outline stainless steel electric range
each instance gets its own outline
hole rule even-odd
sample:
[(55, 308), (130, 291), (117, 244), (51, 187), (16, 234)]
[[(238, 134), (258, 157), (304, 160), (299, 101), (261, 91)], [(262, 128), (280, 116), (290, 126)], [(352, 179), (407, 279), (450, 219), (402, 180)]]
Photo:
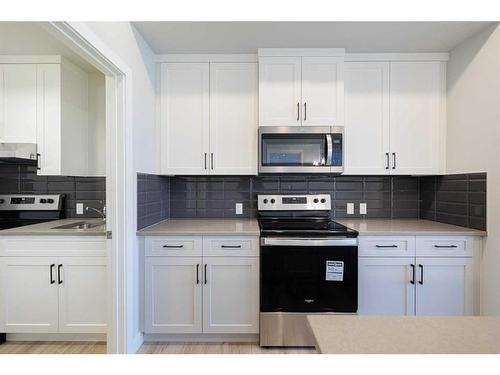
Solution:
[(303, 195), (258, 195), (259, 226), (261, 231), (260, 246), (260, 346), (314, 346), (314, 340), (308, 328), (306, 318), (307, 314), (357, 313), (357, 293), (358, 263), (357, 232), (330, 219), (331, 199), (329, 194), (307, 194)]

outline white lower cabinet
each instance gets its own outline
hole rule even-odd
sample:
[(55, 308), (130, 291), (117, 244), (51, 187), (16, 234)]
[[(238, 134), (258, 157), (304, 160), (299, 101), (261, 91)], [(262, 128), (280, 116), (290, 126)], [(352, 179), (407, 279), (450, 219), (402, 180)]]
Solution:
[(473, 315), (474, 311), (474, 299), (473, 262), (472, 258), (418, 258), (417, 256), (416, 261), (417, 270), (416, 315), (452, 316), (461, 315)]
[(145, 330), (149, 333), (198, 333), (202, 331), (202, 283), (201, 276), (202, 261), (201, 257), (147, 257), (145, 261), (145, 305)]
[[(416, 256), (359, 256), (358, 286), (359, 304), (358, 312), (362, 315), (392, 315), (447, 316), (474, 315), (477, 311), (476, 300), (477, 286), (475, 281), (478, 277), (474, 273), (474, 256), (466, 257), (451, 256), (447, 257), (433, 255), (428, 248), (422, 248), (417, 245), (415, 252)], [(433, 242), (448, 244), (453, 238), (435, 236)], [(359, 254), (370, 254), (370, 249), (362, 249), (364, 242), (360, 239)], [(474, 249), (469, 249), (471, 253), (481, 251), (478, 244)], [(464, 239), (471, 243), (480, 243), (471, 237)], [(421, 239), (417, 235), (416, 244), (422, 243)], [(439, 246), (435, 254), (441, 254), (442, 250)], [(419, 253), (431, 254), (422, 258)], [(382, 242), (390, 238), (381, 238)], [(431, 240), (430, 236), (424, 239)]]
[(59, 282), (59, 332), (66, 333), (105, 333), (107, 326), (107, 303), (108, 297), (106, 291), (107, 280), (106, 261), (105, 257), (65, 257), (59, 259), (60, 269)]
[(358, 306), (358, 313), (364, 315), (414, 315), (415, 309), (415, 288), (411, 281), (413, 276), (412, 268), (413, 258), (393, 258), (382, 257), (378, 258), (359, 258), (358, 269), (358, 281), (359, 285)]
[[(154, 255), (149, 248), (154, 242), (152, 237), (145, 240), (145, 261), (144, 298), (145, 302), (144, 315), (144, 333), (161, 334), (256, 334), (259, 330), (259, 256), (242, 256), (242, 254), (258, 254), (258, 244), (257, 237), (219, 237), (204, 236), (202, 242), (197, 245), (203, 247), (204, 256)], [(248, 242), (252, 248), (239, 249)], [(218, 244), (221, 249), (213, 250)], [(162, 241), (170, 241), (165, 236)], [(201, 247), (192, 251), (200, 250), (201, 255)], [(219, 244), (224, 243), (226, 247)]]
[(259, 258), (217, 257), (205, 258), (205, 275), (206, 281), (203, 290), (203, 332), (208, 333), (258, 333), (259, 301)]
[(47, 257), (6, 257), (0, 259), (0, 273), (1, 277), (0, 296), (0, 332), (37, 333), (53, 333), (58, 332), (58, 287), (56, 279), (57, 258)]
[[(0, 239), (0, 332), (13, 333), (106, 333), (108, 316), (107, 272), (105, 252), (106, 240), (87, 237), (81, 243), (74, 238), (69, 239), (34, 237), (29, 240), (25, 238), (6, 237)], [(84, 253), (83, 247), (91, 245), (93, 249), (88, 251), (102, 256), (69, 256), (78, 251)], [(18, 256), (5, 255), (18, 252)], [(58, 253), (62, 256), (53, 256)], [(30, 255), (35, 253), (39, 256)]]

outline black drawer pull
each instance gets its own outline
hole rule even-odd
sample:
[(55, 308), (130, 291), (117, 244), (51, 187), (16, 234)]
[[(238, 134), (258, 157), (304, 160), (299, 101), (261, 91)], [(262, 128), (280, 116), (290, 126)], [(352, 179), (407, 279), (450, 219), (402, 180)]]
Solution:
[(421, 285), (425, 284), (424, 283), (423, 277), (424, 269), (423, 265), (419, 264), (418, 266), (420, 269), (420, 277), (419, 284)]
[(457, 248), (457, 245), (434, 245), (435, 248)]
[(243, 246), (239, 245), (221, 245), (221, 248), (240, 248)]
[(396, 248), (399, 246), (397, 245), (376, 245), (377, 248)]
[(411, 284), (415, 284), (415, 271), (416, 269), (414, 264), (411, 264), (412, 272), (412, 279), (410, 281)]
[(163, 245), (163, 248), (182, 248), (185, 246), (183, 245)]
[(204, 267), (204, 284), (207, 284), (207, 264), (205, 264)]
[(201, 265), (197, 264), (196, 267), (197, 265), (196, 276), (196, 284), (199, 284), (199, 266)]
[(53, 275), (53, 271), (55, 266), (55, 264), (51, 264), (50, 267), (50, 284), (54, 284), (55, 282)]

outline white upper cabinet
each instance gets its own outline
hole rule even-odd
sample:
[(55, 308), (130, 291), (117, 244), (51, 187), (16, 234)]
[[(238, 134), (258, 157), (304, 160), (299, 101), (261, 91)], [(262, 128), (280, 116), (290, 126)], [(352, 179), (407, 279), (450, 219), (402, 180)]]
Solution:
[(390, 114), (391, 174), (431, 174), (440, 172), (443, 155), (440, 149), (443, 136), (442, 123), (442, 117), (444, 102), (442, 98), (442, 88), (444, 84), (444, 70), (441, 62), (391, 62), (390, 67)]
[(345, 67), (345, 123), (346, 147), (345, 174), (389, 174), (389, 133), (389, 64), (377, 62), (346, 62)]
[(338, 126), (344, 124), (344, 94), (343, 71), (344, 58), (337, 56), (302, 56), (259, 56), (259, 126)]
[(345, 69), (345, 92), (346, 174), (382, 174), (405, 175), (438, 174), (444, 172), (445, 86), (445, 63), (441, 61), (403, 61), (399, 62), (347, 62)]
[(344, 122), (343, 116), (344, 112), (344, 92), (343, 69), (344, 59), (337, 57), (302, 57), (302, 125), (313, 126), (323, 126), (342, 125)]
[(161, 65), (161, 168), (163, 174), (208, 174), (209, 167), (209, 65), (205, 63), (167, 63)]
[(257, 94), (258, 86), (257, 63), (211, 63), (210, 68), (210, 174), (228, 175), (233, 174), (257, 174), (257, 127), (258, 105)]
[(301, 57), (261, 57), (259, 60), (259, 126), (301, 126)]
[(37, 107), (37, 64), (0, 64), (0, 143), (36, 143)]
[(191, 63), (161, 63), (160, 89), (161, 93), (160, 123), (161, 133), (161, 174), (179, 175), (257, 174), (257, 87), (258, 83), (256, 63), (237, 62), (209, 63)]

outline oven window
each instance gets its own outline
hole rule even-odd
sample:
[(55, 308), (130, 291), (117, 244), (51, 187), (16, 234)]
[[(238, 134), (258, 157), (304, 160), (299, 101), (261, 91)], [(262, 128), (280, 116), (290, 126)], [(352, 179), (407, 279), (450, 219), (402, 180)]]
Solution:
[(263, 166), (323, 166), (327, 164), (327, 160), (326, 141), (325, 134), (262, 134), (261, 147), (261, 162)]

